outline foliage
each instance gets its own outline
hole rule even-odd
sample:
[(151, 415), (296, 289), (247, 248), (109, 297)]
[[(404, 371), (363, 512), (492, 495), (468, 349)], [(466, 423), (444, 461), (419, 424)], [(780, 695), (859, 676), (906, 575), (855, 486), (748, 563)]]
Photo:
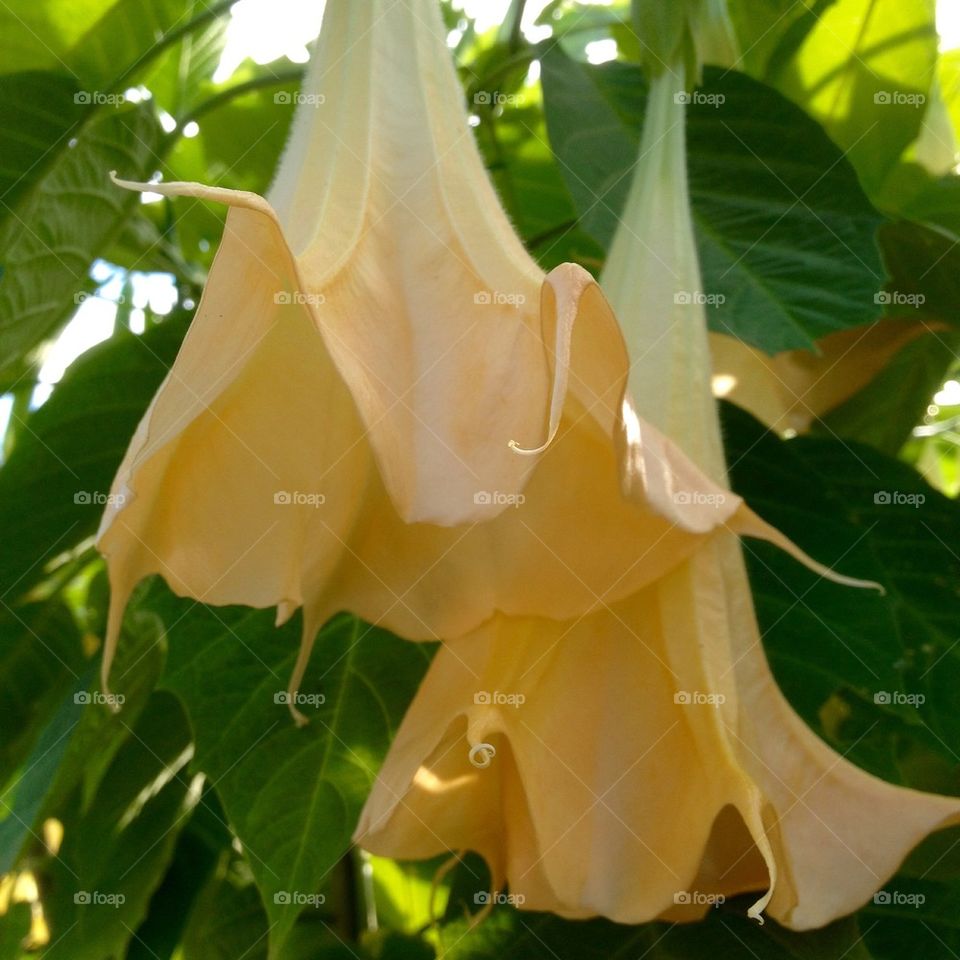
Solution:
[[(130, 179), (192, 179), (264, 193), (288, 132), (293, 106), (301, 66), (244, 62), (229, 80), (215, 81), (230, 4), (180, 0), (12, 0), (0, 6), (0, 381), (11, 410), (0, 468), (0, 874), (0, 960), (22, 958), (431, 958), (742, 957), (814, 960), (956, 956), (960, 950), (958, 837), (948, 832), (927, 840), (892, 883), (923, 898), (903, 911), (875, 904), (825, 930), (801, 935), (745, 921), (742, 904), (730, 902), (696, 925), (581, 923), (499, 907), (478, 926), (469, 917), (483, 864), (397, 864), (363, 857), (349, 845), (353, 827), (383, 756), (433, 653), (342, 613), (323, 628), (302, 690), (317, 703), (308, 727), (293, 727), (281, 695), (297, 649), (298, 623), (275, 627), (273, 612), (211, 607), (174, 597), (160, 580), (142, 585), (128, 611), (115, 676), (126, 705), (117, 716), (104, 707), (94, 678), (108, 597), (103, 568), (92, 546), (103, 498), (138, 421), (176, 354), (219, 239), (223, 214), (190, 199), (142, 203), (107, 179), (114, 168)], [(957, 286), (960, 177), (926, 167), (918, 143), (932, 117), (931, 80), (940, 75), (947, 115), (960, 116), (955, 55), (938, 58), (930, 3), (925, 0), (731, 0), (731, 13), (745, 57), (735, 65), (706, 69), (688, 120), (690, 186), (706, 289), (725, 295), (710, 323), (766, 352), (816, 348), (818, 338), (881, 319), (885, 290), (905, 295), (896, 314), (927, 326), (872, 383), (822, 420), (810, 437), (782, 440), (735, 407), (724, 411), (724, 433), (735, 490), (812, 554), (839, 558), (888, 588), (885, 597), (852, 592), (807, 575), (772, 548), (748, 544), (751, 580), (768, 655), (785, 694), (818, 734), (859, 765), (893, 782), (960, 795), (960, 724), (955, 707), (960, 674), (960, 510), (952, 497), (960, 486), (960, 387), (935, 406), (930, 398), (953, 374), (960, 335), (960, 291)], [(511, 27), (525, 6), (514, 0), (504, 28), (479, 35), (472, 22), (445, 6), (478, 143), (518, 232), (545, 268), (570, 259), (599, 274), (626, 192), (645, 109), (644, 55), (625, 4), (599, 8), (554, 0), (540, 17), (553, 34), (535, 44)], [(179, 304), (163, 315), (137, 304), (144, 329), (132, 332), (132, 305), (121, 305), (113, 334), (72, 363), (43, 405), (32, 402), (45, 349), (91, 305), (117, 299), (92, 278), (105, 262), (127, 281), (135, 272), (170, 274)], [(590, 64), (587, 45), (614, 40), (617, 59)], [(914, 694), (911, 704), (883, 702), (883, 690)], [(477, 102), (477, 90), (505, 94)]]

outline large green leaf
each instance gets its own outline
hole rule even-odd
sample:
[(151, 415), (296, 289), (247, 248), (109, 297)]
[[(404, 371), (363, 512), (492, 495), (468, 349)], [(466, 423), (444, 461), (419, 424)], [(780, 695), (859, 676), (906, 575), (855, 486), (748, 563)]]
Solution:
[(38, 71), (28, 71), (4, 76), (0, 88), (0, 225), (10, 219), (21, 199), (37, 182), (58, 157), (58, 148), (65, 147), (70, 131), (84, 118), (88, 107), (74, 99), (79, 90), (74, 80), (62, 74)]
[(89, 267), (101, 249), (117, 234), (139, 198), (111, 184), (108, 171), (119, 169), (132, 179), (148, 179), (155, 167), (162, 131), (150, 106), (143, 104), (103, 108), (66, 143), (64, 136), (50, 148), (56, 151), (56, 159), (9, 214), (0, 230), (0, 263), (4, 269), (0, 282), (0, 383), (8, 383), (23, 372), (30, 352), (57, 328), (75, 308), (77, 295), (85, 289)]
[(174, 599), (159, 586), (148, 604), (166, 623), (169, 660), (163, 685), (178, 694), (187, 708), (196, 739), (196, 767), (210, 777), (246, 853), (271, 923), (271, 951), (278, 954), (306, 902), (349, 848), (352, 831), (380, 761), (428, 662), (428, 648), (400, 640), (345, 615), (323, 628), (301, 692), (314, 707), (304, 707), (311, 722), (301, 730), (294, 725), (282, 698), (300, 641), (296, 622), (276, 630), (273, 611), (208, 607)]
[(673, 925), (656, 923), (633, 927), (619, 925), (600, 920), (581, 922), (566, 921), (549, 914), (525, 913), (510, 909), (498, 909), (472, 931), (465, 920), (442, 928), (443, 956), (453, 960), (480, 960), (485, 957), (506, 960), (623, 960), (642, 957), (646, 960), (746, 960), (870, 960), (870, 955), (861, 941), (855, 921), (842, 921), (820, 931), (802, 935), (790, 933), (768, 920), (763, 927), (745, 918), (746, 904), (738, 904), (712, 911), (702, 923)]
[(43, 576), (45, 564), (95, 532), (112, 479), (138, 421), (175, 356), (185, 328), (184, 316), (178, 315), (147, 331), (141, 338), (123, 333), (85, 353), (69, 370), (46, 404), (27, 418), (13, 452), (0, 470), (0, 523), (5, 533), (0, 559), (0, 593), (8, 603), (25, 592)]
[(0, 3), (0, 69), (3, 73), (37, 69), (46, 69), (71, 73), (66, 59), (72, 46), (109, 6), (109, 0), (71, 0), (70, 5), (57, 0), (32, 0), (28, 3)]
[(934, 0), (837, 0), (824, 9), (794, 56), (770, 63), (767, 79), (821, 122), (850, 159), (870, 195), (879, 190), (904, 151), (920, 132), (930, 88), (935, 72), (937, 52)]
[[(688, 156), (691, 197), (705, 290), (725, 299), (708, 313), (711, 326), (773, 353), (792, 348), (807, 348), (827, 333), (868, 322), (876, 317), (875, 294), (881, 289), (884, 275), (874, 235), (880, 220), (859, 187), (853, 170), (819, 127), (774, 90), (733, 71), (707, 70), (698, 100), (688, 107)], [(619, 63), (593, 67), (571, 62), (556, 48), (543, 56), (543, 80), (550, 138), (585, 228), (604, 245), (609, 244), (623, 208), (638, 147), (646, 92), (640, 70)]]
[(0, 784), (4, 784), (24, 759), (34, 740), (56, 706), (78, 679), (83, 668), (80, 636), (69, 610), (55, 598), (45, 602), (28, 604), (18, 608), (5, 608), (0, 616), (0, 728), (5, 732), (0, 747)]
[(148, 60), (156, 44), (173, 30), (186, 28), (198, 13), (208, 11), (212, 5), (201, 3), (197, 0), (115, 0), (99, 19), (77, 40), (66, 56), (71, 68), (82, 84), (93, 91), (110, 91), (121, 72), (134, 77), (135, 66)]
[(63, 698), (53, 716), (43, 729), (15, 777), (0, 790), (0, 876), (13, 868), (28, 843), (38, 838), (34, 827), (61, 762), (83, 709), (76, 697), (84, 688), (84, 683), (78, 683), (71, 694)]
[(179, 829), (197, 800), (185, 768), (190, 752), (189, 730), (179, 703), (171, 694), (159, 693), (153, 697), (112, 764), (93, 804), (84, 811), (78, 791), (58, 811), (65, 835), (57, 857), (49, 859), (39, 871), (45, 913), (53, 935), (44, 956), (52, 959), (95, 960), (122, 955), (169, 863)]
[[(960, 557), (953, 546), (960, 541), (960, 507), (929, 486), (912, 468), (865, 446), (833, 439), (805, 438), (782, 442), (742, 411), (730, 406), (725, 412), (725, 436), (734, 486), (762, 516), (817, 558), (843, 572), (881, 582), (887, 595), (841, 587), (816, 576), (765, 543), (746, 541), (752, 585), (766, 649), (781, 687), (807, 722), (838, 747), (858, 742), (850, 758), (889, 779), (956, 793), (955, 775), (960, 727), (951, 700), (960, 681), (960, 659), (956, 647), (956, 624), (960, 619)], [(842, 708), (850, 721), (847, 737), (822, 709), (832, 694), (847, 691), (855, 697)]]

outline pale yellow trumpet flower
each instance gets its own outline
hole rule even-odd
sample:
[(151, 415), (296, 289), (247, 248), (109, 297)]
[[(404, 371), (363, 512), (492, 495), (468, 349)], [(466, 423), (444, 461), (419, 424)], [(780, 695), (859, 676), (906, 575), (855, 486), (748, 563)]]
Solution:
[[(108, 563), (112, 595), (102, 677), (106, 686), (127, 598), (141, 578), (160, 573), (175, 592), (213, 604), (277, 605), (279, 621), (304, 609), (303, 647), (290, 686), (295, 691), (319, 625), (344, 608), (415, 640), (461, 637), (495, 614), (571, 617), (637, 589), (676, 565), (721, 523), (776, 539), (732, 494), (711, 483), (661, 434), (643, 424), (624, 397), (628, 360), (619, 328), (594, 280), (569, 263), (545, 276), (526, 253), (503, 213), (475, 145), (434, 0), (330, 1), (286, 153), (268, 197), (188, 183), (122, 184), (127, 187), (229, 205), (225, 232), (195, 318), (174, 365), (142, 420), (118, 471), (97, 542)], [(615, 437), (641, 480), (630, 504), (621, 497)], [(532, 446), (559, 433), (550, 458), (520, 456), (509, 444)]]
[[(470, 634), (442, 645), (396, 738), (355, 834), (358, 842), (375, 853), (403, 858), (475, 849), (486, 858), (497, 887), (506, 883), (517, 906), (579, 918), (601, 915), (625, 924), (665, 919), (695, 919), (724, 897), (755, 891), (751, 916), (769, 915), (795, 930), (818, 927), (858, 908), (894, 873), (907, 853), (932, 830), (960, 820), (960, 800), (895, 787), (863, 772), (821, 742), (792, 710), (771, 677), (759, 634), (747, 576), (734, 528), (717, 526), (686, 559), (640, 589), (574, 618), (495, 615)], [(681, 78), (667, 71), (653, 80), (636, 177), (602, 282), (631, 345), (628, 404), (676, 440), (704, 472), (696, 499), (706, 503), (725, 482), (726, 472), (712, 387), (706, 319), (697, 297), (674, 297), (678, 291), (699, 292), (700, 278), (687, 197)], [(650, 478), (643, 461), (633, 462), (627, 450), (626, 492), (639, 499)], [(548, 448), (538, 469), (547, 468), (553, 451)]]

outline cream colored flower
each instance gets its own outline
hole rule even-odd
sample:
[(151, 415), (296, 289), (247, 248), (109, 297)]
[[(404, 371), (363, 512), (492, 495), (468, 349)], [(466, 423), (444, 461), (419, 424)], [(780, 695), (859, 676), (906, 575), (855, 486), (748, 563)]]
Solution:
[(936, 328), (935, 323), (885, 319), (872, 324), (830, 334), (817, 342), (817, 352), (797, 349), (770, 355), (730, 336), (711, 332), (709, 340), (714, 372), (713, 381), (714, 393), (744, 408), (771, 428), (781, 432), (804, 432), (813, 421), (835, 409), (869, 383), (902, 348), (919, 336)]
[[(434, 0), (330, 1), (288, 147), (269, 197), (186, 183), (121, 185), (229, 205), (225, 232), (193, 324), (171, 371), (140, 424), (117, 475), (97, 542), (108, 563), (112, 597), (103, 670), (106, 685), (126, 600), (142, 577), (160, 573), (176, 593), (210, 603), (278, 607), (278, 620), (304, 609), (303, 647), (290, 687), (298, 685), (318, 626), (343, 608), (413, 639), (453, 639), (472, 631), (493, 615), (573, 617), (629, 595), (687, 558), (715, 528), (726, 523), (772, 537), (733, 495), (710, 482), (671, 442), (639, 420), (624, 397), (628, 360), (618, 326), (595, 282), (580, 268), (564, 264), (545, 277), (523, 248), (503, 213), (476, 149)], [(615, 437), (634, 475), (634, 504), (622, 499)], [(509, 442), (532, 446), (556, 436), (548, 456), (519, 456)]]
[[(601, 915), (619, 922), (698, 918), (719, 898), (755, 890), (752, 917), (767, 913), (795, 930), (821, 926), (861, 906), (928, 832), (960, 820), (960, 800), (894, 787), (858, 769), (831, 750), (806, 727), (778, 690), (765, 659), (736, 531), (746, 525), (741, 507), (739, 525), (718, 524), (687, 558), (646, 585), (575, 617), (495, 615), (471, 633), (442, 645), (398, 733), (356, 832), (358, 843), (379, 855), (420, 858), (448, 851), (477, 850), (523, 909), (549, 910), (574, 919)], [(674, 96), (683, 80), (667, 71), (653, 80), (636, 180), (602, 281), (626, 333), (632, 360), (624, 423), (642, 436), (652, 431), (635, 418), (635, 409), (674, 437), (705, 473), (691, 495), (704, 503), (718, 495), (726, 476), (715, 405), (710, 393), (711, 365), (705, 318), (696, 298), (674, 298), (677, 291), (699, 291), (700, 279), (687, 199), (683, 113)], [(637, 503), (649, 496), (650, 472), (635, 448), (627, 453), (626, 490)], [(553, 451), (548, 450), (537, 470), (548, 468)], [(584, 554), (597, 545), (587, 532)]]

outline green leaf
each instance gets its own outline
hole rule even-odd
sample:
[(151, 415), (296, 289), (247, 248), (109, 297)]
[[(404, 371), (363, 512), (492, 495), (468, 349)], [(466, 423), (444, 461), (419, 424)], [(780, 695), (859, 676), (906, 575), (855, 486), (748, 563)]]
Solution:
[[(151, 898), (146, 919), (139, 925), (124, 960), (171, 960), (184, 934), (191, 912), (201, 901), (201, 896), (224, 851), (224, 846), (210, 846), (204, 833), (193, 825), (199, 811), (205, 815), (203, 798), (189, 820), (179, 834), (171, 863), (160, 886)], [(207, 915), (221, 916), (225, 905), (221, 902), (218, 909), (208, 910)], [(229, 850), (230, 837), (224, 830), (224, 843)], [(260, 909), (262, 929), (265, 934), (265, 917)], [(208, 904), (203, 901), (201, 909), (206, 910)]]
[(4, 729), (4, 737), (0, 745), (0, 784), (4, 784), (23, 761), (37, 736), (67, 692), (77, 681), (84, 668), (79, 632), (69, 610), (54, 598), (43, 603), (35, 603), (16, 608), (5, 608), (0, 619), (0, 729)]
[(495, 957), (499, 960), (622, 960), (641, 957), (645, 960), (834, 960), (870, 960), (854, 921), (844, 920), (822, 930), (796, 935), (767, 920), (763, 927), (746, 918), (746, 904), (734, 903), (712, 911), (698, 924), (674, 924), (655, 923), (630, 927), (599, 920), (573, 922), (548, 914), (527, 913), (505, 908), (498, 909), (471, 931), (465, 921), (442, 928), (443, 956), (452, 960), (478, 960)]
[(85, 813), (80, 807), (78, 791), (59, 813), (65, 835), (57, 857), (47, 860), (37, 871), (46, 916), (51, 930), (51, 942), (43, 955), (51, 960), (99, 960), (111, 956), (122, 956), (135, 928), (145, 915), (152, 891), (158, 886), (169, 863), (178, 831), (197, 800), (185, 771), (190, 745), (188, 725), (176, 698), (166, 693), (154, 694), (113, 763), (95, 801)]
[(920, 132), (931, 82), (936, 71), (937, 41), (934, 0), (837, 0), (823, 10), (794, 56), (772, 63), (768, 80), (823, 124), (830, 136), (847, 154), (871, 197), (879, 190), (905, 150)]
[(0, 591), (8, 600), (27, 592), (44, 574), (44, 565), (95, 532), (112, 479), (139, 420), (175, 356), (185, 329), (184, 315), (176, 315), (138, 337), (125, 332), (90, 350), (72, 365), (45, 405), (28, 417), (14, 450), (0, 470), (0, 524), (5, 532), (5, 549), (0, 552)]
[(883, 225), (879, 237), (890, 278), (887, 312), (894, 316), (906, 317), (922, 314), (929, 319), (960, 327), (960, 239), (945, 230), (932, 228), (922, 224), (902, 221)]
[(70, 48), (109, 6), (109, 0), (73, 0), (68, 6), (57, 0), (33, 0), (29, 3), (0, 4), (0, 68), (4, 73), (36, 69), (49, 69), (70, 73), (70, 68), (66, 60)]
[(88, 269), (100, 250), (117, 234), (140, 198), (111, 184), (107, 173), (113, 169), (132, 179), (148, 179), (156, 165), (162, 130), (149, 105), (143, 104), (135, 107), (108, 107), (103, 109), (68, 142), (63, 138), (50, 146), (57, 154), (42, 177), (23, 195), (0, 229), (0, 262), (4, 268), (0, 284), (0, 383), (9, 383), (26, 370), (30, 352), (57, 329), (76, 307), (76, 296), (86, 288)]
[[(960, 539), (960, 506), (933, 489), (908, 466), (864, 446), (834, 439), (804, 438), (782, 442), (738, 408), (724, 410), (725, 437), (734, 488), (765, 518), (816, 558), (842, 572), (882, 583), (887, 595), (842, 587), (817, 577), (768, 544), (747, 540), (745, 544), (755, 601), (765, 646), (779, 684), (805, 721), (835, 746), (854, 747), (849, 758), (886, 778), (926, 789), (956, 792), (952, 779), (960, 728), (949, 698), (960, 682), (960, 660), (956, 648), (956, 623), (960, 621), (960, 558), (953, 547)], [(821, 711), (831, 694), (846, 691), (854, 693), (849, 737)]]
[(88, 107), (74, 99), (79, 90), (73, 79), (57, 73), (30, 71), (4, 76), (0, 89), (0, 226), (9, 219), (24, 195), (32, 188), (58, 156), (58, 145), (64, 146), (69, 133), (84, 117)]
[(196, 14), (208, 9), (208, 5), (200, 3), (196, 0), (115, 0), (99, 19), (77, 40), (66, 56), (75, 75), (91, 91), (110, 91), (121, 72), (133, 76), (133, 65), (150, 60), (150, 53), (158, 42), (174, 29), (186, 27)]
[(235, 960), (241, 956), (244, 960), (266, 960), (269, 929), (266, 916), (255, 886), (249, 882), (243, 883), (240, 878), (227, 874), (212, 878), (196, 903), (183, 939), (182, 950), (183, 960)]
[(924, 416), (933, 395), (946, 378), (960, 348), (960, 282), (960, 242), (949, 232), (915, 223), (902, 221), (883, 225), (879, 237), (890, 279), (885, 288), (888, 315), (925, 322), (928, 332), (901, 349), (864, 389), (825, 416), (815, 432), (846, 437), (869, 444), (890, 455), (898, 454)]
[(828, 413), (816, 428), (815, 433), (849, 438), (870, 445), (891, 456), (896, 456), (910, 437), (912, 431), (921, 421), (933, 395), (942, 384), (960, 349), (960, 333), (952, 331), (931, 331), (903, 347), (869, 384), (846, 402)]
[(299, 644), (299, 627), (296, 621), (276, 630), (273, 611), (206, 607), (177, 600), (159, 589), (148, 605), (167, 623), (169, 658), (163, 686), (177, 693), (187, 707), (196, 738), (196, 767), (210, 777), (248, 857), (271, 924), (271, 954), (278, 954), (304, 904), (350, 847), (350, 837), (382, 756), (428, 663), (427, 647), (398, 639), (347, 616), (338, 617), (322, 630), (302, 691), (310, 724), (298, 730), (282, 700)]
[[(874, 301), (884, 276), (874, 235), (881, 221), (859, 187), (853, 170), (819, 127), (774, 90), (733, 71), (707, 70), (697, 100), (688, 107), (688, 159), (691, 197), (705, 290), (725, 299), (708, 313), (712, 329), (732, 334), (770, 353), (796, 348), (810, 348), (819, 336), (874, 320), (877, 310)], [(639, 70), (622, 64), (579, 65), (552, 48), (543, 55), (543, 80), (550, 138), (585, 228), (605, 246), (609, 244), (623, 208), (638, 147), (646, 92)]]
[(31, 927), (31, 906), (26, 903), (15, 903), (10, 905), (6, 912), (0, 916), (0, 960), (19, 960), (28, 955), (22, 949), (22, 945)]
[(84, 683), (78, 683), (73, 692), (62, 700), (57, 711), (43, 730), (14, 780), (6, 784), (0, 794), (0, 875), (9, 872), (17, 861), (24, 847), (32, 838), (36, 839), (33, 829), (59, 765), (64, 755), (72, 733), (80, 718), (82, 707), (73, 696), (83, 691)]

